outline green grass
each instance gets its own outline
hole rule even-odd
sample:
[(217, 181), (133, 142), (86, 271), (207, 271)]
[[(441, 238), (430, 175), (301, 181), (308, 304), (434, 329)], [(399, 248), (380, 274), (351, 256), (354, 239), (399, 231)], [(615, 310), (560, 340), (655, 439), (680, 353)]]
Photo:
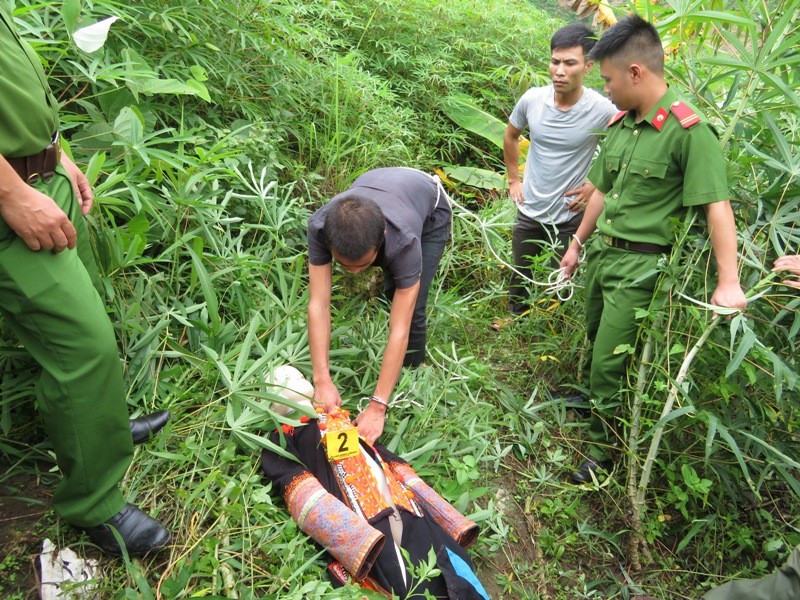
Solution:
[[(134, 563), (105, 562), (102, 598), (361, 598), (358, 589), (333, 590), (325, 577), (323, 560), (258, 473), (258, 451), (277, 422), (262, 376), (276, 365), (291, 364), (310, 375), (306, 327), (305, 218), (364, 169), (399, 163), (420, 167), (497, 165), (497, 152), (447, 119), (439, 103), (449, 95), (464, 94), (503, 120), (524, 88), (542, 81), (549, 36), (561, 23), (525, 2), (287, 2), (148, 1), (131, 6), (99, 0), (82, 4), (88, 21), (112, 13), (125, 17), (97, 56), (81, 55), (68, 41), (59, 2), (16, 2), (27, 38), (36, 39), (54, 81), (72, 151), (94, 181), (98, 205), (90, 220), (123, 361), (131, 415), (168, 407), (175, 416), (162, 435), (139, 449), (123, 486), (126, 494), (176, 532), (169, 552)], [(627, 598), (643, 590), (658, 598), (693, 598), (724, 578), (767, 574), (800, 541), (798, 465), (797, 342), (799, 297), (762, 280), (773, 257), (797, 249), (797, 98), (790, 95), (798, 33), (780, 10), (759, 16), (771, 29), (745, 24), (761, 8), (746, 2), (727, 34), (747, 41), (739, 49), (700, 14), (671, 16), (669, 7), (657, 8), (666, 35), (685, 42), (669, 65), (671, 79), (711, 114), (726, 140), (742, 248), (742, 281), (758, 297), (746, 318), (722, 323), (702, 346), (656, 455), (639, 532), (647, 544), (638, 573), (629, 565), (628, 469), (641, 467), (678, 365), (710, 323), (705, 311), (674, 293), (645, 320), (644, 339), (652, 339), (653, 357), (630, 386), (641, 383), (642, 428), (636, 452), (601, 487), (568, 485), (565, 478), (581, 454), (584, 423), (551, 401), (548, 390), (578, 383), (583, 350), (582, 289), (564, 304), (542, 297), (529, 316), (498, 332), (489, 323), (505, 313), (505, 288), (513, 211), (507, 199), (458, 188), (453, 238), (430, 296), (430, 353), (425, 367), (402, 375), (383, 441), (484, 530), (473, 552), (482, 577), (499, 598)], [(2, 486), (19, 474), (28, 482), (15, 495), (49, 494), (56, 482), (53, 457), (35, 418), (31, 399), (36, 370), (12, 336), (4, 332), (0, 346), (0, 457)], [(354, 410), (375, 385), (388, 319), (370, 278), (340, 278), (336, 285), (331, 360), (348, 408)], [(34, 533), (0, 542), (3, 597), (30, 597), (31, 562), (44, 535), (94, 556), (94, 550), (50, 511), (32, 525)], [(714, 279), (703, 229), (689, 229), (673, 262), (663, 265), (665, 287), (704, 300)], [(211, 102), (197, 95), (142, 92), (158, 78), (201, 83)], [(130, 80), (130, 48), (141, 58), (135, 86)], [(764, 544), (783, 541), (785, 551), (766, 552)], [(749, 69), (747, 52), (754, 53), (761, 70)], [(715, 62), (708, 46), (731, 60)]]

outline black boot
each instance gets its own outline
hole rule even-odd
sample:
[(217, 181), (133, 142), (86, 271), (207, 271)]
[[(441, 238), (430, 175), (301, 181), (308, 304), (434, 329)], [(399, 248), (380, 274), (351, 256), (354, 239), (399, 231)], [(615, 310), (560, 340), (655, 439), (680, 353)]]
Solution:
[(169, 410), (163, 410), (149, 414), (130, 420), (130, 426), (132, 438), (135, 445), (140, 444), (148, 440), (162, 429), (170, 419), (171, 415)]
[(122, 555), (122, 549), (115, 535), (114, 530), (118, 532), (122, 542), (130, 556), (140, 556), (162, 548), (170, 541), (171, 536), (168, 530), (158, 521), (131, 504), (127, 502), (121, 511), (100, 525), (83, 528), (92, 540), (96, 544), (106, 553), (116, 556)]
[(564, 404), (566, 409), (575, 412), (580, 418), (588, 419), (591, 415), (591, 404), (584, 394), (576, 393), (557, 393), (552, 395), (553, 399), (560, 400)]
[(580, 484), (592, 482), (595, 479), (600, 480), (601, 476), (612, 470), (614, 463), (610, 460), (597, 460), (589, 458), (582, 462), (576, 471), (571, 474), (570, 479), (573, 483)]

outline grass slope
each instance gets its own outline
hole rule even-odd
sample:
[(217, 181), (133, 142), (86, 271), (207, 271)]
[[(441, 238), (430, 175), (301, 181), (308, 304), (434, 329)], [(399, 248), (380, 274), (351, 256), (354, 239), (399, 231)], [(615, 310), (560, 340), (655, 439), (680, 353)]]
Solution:
[[(321, 553), (301, 534), (258, 471), (257, 458), (266, 433), (278, 424), (262, 374), (286, 362), (310, 374), (305, 317), (304, 222), (311, 210), (365, 169), (393, 163), (431, 169), (443, 164), (499, 167), (497, 152), (447, 120), (438, 103), (450, 94), (466, 94), (485, 110), (504, 118), (523, 89), (543, 82), (549, 35), (561, 24), (527, 2), (395, 0), (347, 2), (148, 0), (131, 6), (110, 1), (20, 2), (15, 5), (23, 34), (36, 42), (63, 106), (63, 127), (74, 154), (95, 184), (98, 206), (90, 221), (124, 365), (131, 415), (168, 407), (175, 417), (161, 436), (139, 449), (123, 485), (125, 494), (175, 530), (175, 544), (164, 554), (138, 562), (103, 561), (102, 598), (362, 598), (360, 589), (332, 590), (325, 577)], [(425, 479), (484, 528), (473, 556), (496, 598), (627, 598), (645, 590), (659, 598), (694, 598), (722, 577), (768, 573), (799, 540), (798, 515), (796, 331), (798, 298), (765, 282), (765, 262), (796, 244), (797, 184), (791, 164), (797, 129), (789, 110), (797, 34), (782, 10), (760, 15), (757, 5), (750, 12), (782, 34), (750, 41), (739, 50), (763, 52), (761, 80), (749, 70), (732, 37), (722, 47), (712, 21), (729, 15), (732, 36), (763, 35), (747, 25), (748, 11), (685, 17), (658, 14), (667, 36), (683, 44), (669, 75), (725, 128), (744, 256), (743, 281), (763, 296), (748, 315), (714, 331), (691, 370), (680, 413), (671, 416), (650, 484), (641, 532), (650, 554), (639, 573), (630, 570), (627, 470), (642, 465), (644, 450), (635, 451), (602, 486), (571, 487), (564, 479), (580, 455), (583, 422), (551, 400), (546, 390), (577, 383), (583, 344), (581, 289), (562, 304), (543, 294), (528, 317), (498, 332), (488, 325), (505, 312), (504, 293), (513, 209), (507, 201), (464, 187), (453, 191), (457, 202), (453, 238), (429, 302), (431, 338), (427, 365), (401, 377), (383, 442), (407, 458)], [(96, 552), (48, 508), (57, 476), (50, 447), (38, 425), (32, 400), (37, 368), (5, 331), (0, 349), (0, 481), (1, 486), (0, 590), (5, 598), (33, 598), (33, 560), (44, 536), (94, 557)], [(376, 381), (388, 317), (375, 281), (367, 275), (336, 280), (331, 359), (348, 408), (354, 411)], [(675, 293), (643, 320), (655, 354), (640, 378), (643, 409), (641, 448), (649, 445), (667, 390), (685, 353), (709, 325), (706, 314)], [(665, 287), (704, 299), (709, 261), (704, 231), (689, 228), (673, 261), (663, 266)], [(101, 52), (85, 56), (70, 41), (76, 6), (85, 24), (112, 13), (123, 17)], [(735, 55), (745, 65), (700, 60), (704, 45)]]

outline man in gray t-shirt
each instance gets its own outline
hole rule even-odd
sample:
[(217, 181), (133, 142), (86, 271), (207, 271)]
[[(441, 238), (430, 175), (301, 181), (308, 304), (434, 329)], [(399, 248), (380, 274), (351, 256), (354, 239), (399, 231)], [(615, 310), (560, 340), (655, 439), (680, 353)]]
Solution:
[[(557, 269), (560, 257), (580, 223), (583, 210), (595, 187), (584, 181), (601, 132), (617, 111), (610, 101), (593, 90), (583, 87), (583, 78), (593, 64), (586, 57), (597, 40), (592, 30), (580, 23), (573, 23), (557, 31), (551, 39), (551, 58), (549, 67), (552, 83), (546, 87), (531, 88), (521, 97), (510, 116), (504, 140), (504, 158), (508, 175), (510, 196), (519, 207), (512, 240), (515, 269), (521, 273), (512, 273), (509, 296), (509, 309), (518, 316), (527, 310), (528, 292), (525, 279), (531, 277), (531, 258), (540, 255), (544, 249), (555, 247), (557, 255), (551, 263)], [(519, 178), (519, 142), (522, 131), (527, 128), (531, 139), (522, 183)]]
[(449, 235), (452, 215), (448, 196), (437, 178), (415, 169), (396, 167), (368, 171), (356, 179), (350, 188), (316, 211), (308, 220), (308, 241), (310, 296), (308, 314), (308, 326), (316, 403), (328, 413), (341, 404), (341, 398), (329, 372), (329, 353), (331, 329), (330, 308), (333, 260), (353, 274), (375, 266), (383, 268), (385, 292), (392, 301), (389, 320), (389, 336), (382, 361), (380, 374), (369, 404), (355, 420), (361, 436), (371, 445), (380, 436), (391, 396), (402, 366), (416, 367), (423, 361), (426, 345), (426, 310), (428, 291), (440, 261)]

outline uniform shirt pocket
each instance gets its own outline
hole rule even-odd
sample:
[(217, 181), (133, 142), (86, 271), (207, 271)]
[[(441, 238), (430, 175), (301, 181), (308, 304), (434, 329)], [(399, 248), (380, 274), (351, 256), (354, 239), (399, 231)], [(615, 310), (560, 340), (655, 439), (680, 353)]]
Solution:
[(620, 166), (622, 161), (620, 156), (606, 156), (604, 166), (607, 171), (615, 176), (620, 172)]
[(645, 200), (652, 199), (653, 194), (662, 194), (664, 191), (664, 183), (668, 172), (669, 162), (649, 159), (633, 159), (629, 167), (630, 178), (627, 185), (634, 186), (632, 190), (634, 197), (640, 200)]

